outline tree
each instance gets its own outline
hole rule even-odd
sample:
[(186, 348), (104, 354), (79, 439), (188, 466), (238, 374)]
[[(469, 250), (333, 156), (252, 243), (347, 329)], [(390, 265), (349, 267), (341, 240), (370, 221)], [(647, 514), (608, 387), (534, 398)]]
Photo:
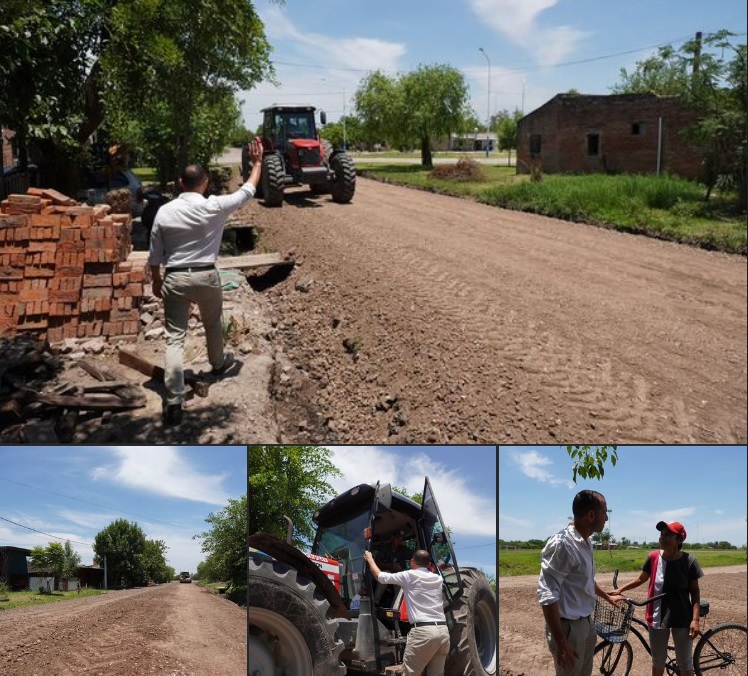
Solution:
[(575, 484), (578, 473), (583, 479), (592, 478), (602, 479), (604, 475), (604, 465), (610, 453), (611, 464), (615, 467), (618, 458), (617, 445), (604, 445), (599, 447), (593, 451), (591, 446), (576, 446), (568, 445), (567, 450), (570, 457), (575, 460), (573, 467), (573, 480)]
[(47, 547), (35, 546), (31, 551), (31, 565), (36, 568), (51, 569), (58, 580), (78, 577), (78, 569), (81, 563), (81, 556), (73, 549), (69, 539), (63, 545), (57, 542), (49, 542)]
[(398, 78), (390, 78), (380, 72), (373, 73), (363, 80), (355, 95), (356, 109), (363, 122), (368, 135), (386, 139), (396, 147), (408, 146), (412, 143), (418, 143), (421, 151), (421, 163), (424, 168), (433, 168), (431, 143), (434, 138), (447, 136), (452, 132), (461, 130), (470, 113), (468, 106), (468, 88), (462, 72), (448, 65), (422, 66), (415, 71), (403, 75)]
[[(746, 209), (746, 163), (748, 159), (748, 144), (746, 140), (746, 126), (748, 122), (748, 101), (746, 97), (746, 44), (733, 45), (730, 40), (735, 35), (723, 30), (684, 43), (678, 51), (669, 45), (659, 49), (657, 55), (637, 63), (633, 73), (621, 68), (621, 79), (612, 89), (613, 93), (630, 93), (653, 92), (662, 96), (680, 96), (684, 104), (699, 112), (699, 121), (683, 133), (688, 138), (708, 149), (703, 178), (707, 186), (707, 200), (716, 185), (738, 190), (740, 210)], [(733, 56), (725, 61), (724, 54)]]
[(102, 561), (106, 558), (107, 570), (107, 585), (110, 587), (142, 585), (147, 583), (148, 577), (145, 564), (146, 536), (136, 522), (131, 523), (124, 519), (117, 519), (95, 536), (93, 548), (98, 559)]
[[(185, 163), (194, 157), (201, 122), (210, 130), (210, 112), (222, 108), (238, 90), (247, 89), (273, 74), (264, 28), (251, 2), (244, 0), (206, 0), (196, 3), (185, 0), (76, 0), (51, 0), (41, 3), (5, 0), (0, 7), (0, 33), (3, 45), (0, 68), (5, 90), (0, 105), (0, 120), (17, 131), (23, 159), (27, 143), (34, 144), (46, 184), (61, 183), (71, 174), (69, 164), (85, 146), (92, 134), (104, 124), (135, 134), (145, 125), (162, 124), (162, 134), (170, 133), (178, 162)], [(61, 153), (66, 163), (58, 162)]]
[(193, 539), (203, 538), (202, 551), (209, 554), (213, 573), (216, 579), (227, 582), (236, 587), (246, 585), (247, 575), (247, 499), (246, 495), (237, 500), (229, 499), (228, 504), (225, 508), (216, 514), (210, 513), (205, 521), (212, 526), (209, 531), (193, 536)]
[(517, 136), (518, 122), (523, 116), (521, 110), (516, 109), (511, 113), (505, 109), (492, 117), (492, 121), (491, 128), (495, 130), (497, 134), (499, 149), (509, 151), (509, 162), (511, 165), (511, 151), (517, 147)]
[(302, 549), (309, 547), (314, 537), (315, 529), (312, 518), (314, 512), (334, 491), (326, 479), (343, 474), (330, 461), (331, 451), (323, 447), (311, 446), (248, 446), (249, 499), (249, 533), (264, 532), (286, 539), (286, 523), (283, 517), (288, 516), (294, 524), (293, 545)]
[(167, 566), (165, 558), (165, 554), (168, 548), (162, 540), (146, 540), (144, 550), (142, 556), (144, 570), (148, 580), (152, 580), (155, 582), (167, 582), (173, 575), (173, 569)]

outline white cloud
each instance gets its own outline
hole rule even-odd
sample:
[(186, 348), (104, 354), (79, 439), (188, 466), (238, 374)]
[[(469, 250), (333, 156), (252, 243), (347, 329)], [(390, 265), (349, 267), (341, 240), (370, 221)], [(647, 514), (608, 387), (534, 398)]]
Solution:
[(496, 505), (494, 496), (477, 495), (461, 475), (459, 469), (448, 469), (430, 458), (426, 450), (406, 460), (385, 448), (352, 446), (354, 447), (328, 447), (334, 454), (333, 463), (340, 468), (344, 476), (329, 481), (338, 494), (360, 483), (376, 483), (377, 480), (404, 488), (410, 494), (423, 492), (425, 477), (428, 476), (443, 518), (455, 534), (496, 537)]
[(225, 473), (216, 475), (202, 474), (188, 464), (188, 460), (179, 449), (171, 447), (115, 447), (111, 449), (117, 460), (116, 464), (94, 468), (92, 475), (95, 480), (106, 480), (126, 486), (133, 489), (164, 496), (184, 499), (211, 504), (224, 505), (230, 497), (222, 485), (227, 476)]
[(510, 456), (513, 463), (517, 465), (522, 473), (529, 477), (545, 483), (549, 483), (553, 485), (563, 485), (569, 488), (573, 488), (573, 483), (568, 480), (556, 478), (554, 474), (545, 468), (553, 464), (551, 460), (537, 451), (532, 450), (527, 452), (511, 451)]
[(57, 511), (57, 515), (79, 526), (87, 528), (99, 530), (104, 528), (114, 520), (120, 517), (112, 513), (81, 512), (67, 509), (61, 509)]
[(481, 21), (513, 42), (526, 49), (542, 66), (551, 67), (561, 62), (575, 50), (580, 41), (589, 34), (567, 26), (558, 26), (546, 28), (539, 24), (538, 18), (542, 12), (555, 6), (559, 0), (469, 0), (469, 5), (475, 14)]

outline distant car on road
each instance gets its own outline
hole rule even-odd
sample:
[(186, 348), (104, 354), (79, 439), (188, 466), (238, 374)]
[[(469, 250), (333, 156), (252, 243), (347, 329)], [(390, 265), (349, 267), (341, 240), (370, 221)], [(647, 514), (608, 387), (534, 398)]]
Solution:
[(191, 583), (191, 576), (189, 572), (181, 572), (180, 575), (180, 583)]

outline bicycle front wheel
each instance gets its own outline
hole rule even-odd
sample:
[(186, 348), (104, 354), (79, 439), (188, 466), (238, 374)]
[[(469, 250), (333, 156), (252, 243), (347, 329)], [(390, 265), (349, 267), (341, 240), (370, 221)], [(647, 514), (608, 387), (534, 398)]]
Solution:
[(593, 676), (629, 676), (633, 662), (633, 650), (628, 640), (621, 643), (615, 643), (601, 642), (596, 647), (593, 654)]
[(733, 623), (727, 623), (716, 626), (703, 634), (694, 651), (694, 667), (696, 676), (702, 676), (712, 673), (722, 676), (746, 676), (748, 628), (744, 625)]

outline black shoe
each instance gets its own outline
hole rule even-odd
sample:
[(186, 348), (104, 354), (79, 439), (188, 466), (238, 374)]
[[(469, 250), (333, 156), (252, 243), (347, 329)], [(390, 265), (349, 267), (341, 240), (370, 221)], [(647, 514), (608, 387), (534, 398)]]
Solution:
[(234, 364), (235, 360), (233, 353), (229, 352), (225, 352), (222, 364), (217, 368), (213, 368), (210, 373), (214, 376), (218, 376), (222, 375)]
[(175, 426), (181, 424), (183, 415), (182, 403), (167, 405), (164, 411), (164, 423), (168, 426)]

